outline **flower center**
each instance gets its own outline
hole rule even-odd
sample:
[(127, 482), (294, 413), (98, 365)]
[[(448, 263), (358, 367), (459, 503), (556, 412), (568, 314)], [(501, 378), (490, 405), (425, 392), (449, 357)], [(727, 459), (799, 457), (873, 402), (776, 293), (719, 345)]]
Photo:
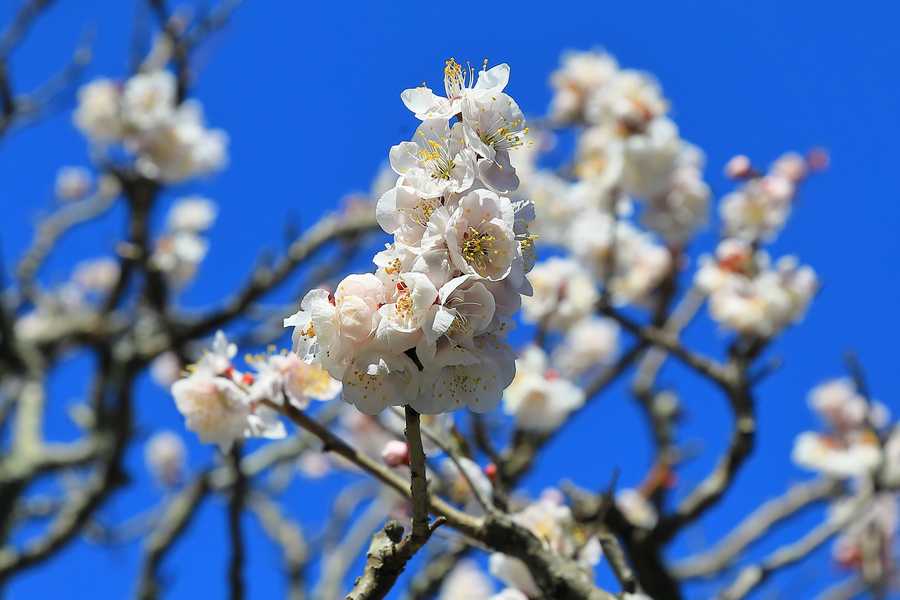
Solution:
[(482, 233), (473, 227), (471, 227), (463, 234), (463, 241), (461, 247), (461, 253), (467, 262), (471, 265), (480, 273), (486, 270), (490, 261), (490, 253), (494, 250), (495, 236), (488, 233)]
[(426, 163), (431, 172), (431, 178), (436, 179), (449, 180), (455, 167), (455, 163), (450, 154), (447, 144), (431, 139), (425, 139), (425, 146), (419, 150), (419, 159)]

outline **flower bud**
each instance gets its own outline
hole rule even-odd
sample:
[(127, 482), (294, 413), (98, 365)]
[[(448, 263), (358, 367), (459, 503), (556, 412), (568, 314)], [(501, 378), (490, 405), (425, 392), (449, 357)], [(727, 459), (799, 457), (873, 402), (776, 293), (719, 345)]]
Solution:
[(409, 451), (409, 447), (405, 442), (397, 440), (391, 440), (386, 443), (381, 454), (383, 460), (385, 464), (391, 467), (397, 467), (403, 465), (408, 465), (410, 460)]

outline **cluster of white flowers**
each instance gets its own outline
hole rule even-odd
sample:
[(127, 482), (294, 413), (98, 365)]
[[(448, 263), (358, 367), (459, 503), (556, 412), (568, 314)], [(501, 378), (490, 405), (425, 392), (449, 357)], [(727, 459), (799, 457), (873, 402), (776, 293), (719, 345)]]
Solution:
[(715, 257), (703, 256), (695, 278), (696, 286), (709, 296), (709, 309), (711, 317), (725, 327), (741, 333), (765, 337), (773, 336), (785, 327), (801, 319), (818, 289), (818, 279), (811, 267), (799, 265), (794, 256), (781, 257), (773, 266), (766, 251), (757, 249), (753, 243), (737, 238), (725, 238), (717, 247)]
[(192, 99), (178, 103), (176, 77), (165, 69), (134, 75), (123, 84), (107, 79), (94, 80), (81, 88), (78, 94), (78, 105), (74, 115), (74, 123), (99, 150), (119, 145), (135, 157), (134, 167), (145, 177), (166, 182), (177, 182), (216, 171), (223, 167), (227, 161), (227, 136), (223, 131), (208, 129), (204, 122), (202, 107)]
[(814, 388), (809, 394), (809, 404), (829, 429), (828, 433), (803, 432), (796, 439), (792, 459), (799, 465), (835, 477), (844, 478), (868, 476), (882, 463), (882, 450), (878, 434), (888, 423), (890, 417), (887, 407), (878, 402), (871, 402), (859, 394), (853, 382), (845, 377), (824, 383)]
[(274, 407), (286, 402), (300, 409), (306, 408), (310, 399), (327, 400), (334, 398), (340, 392), (340, 384), (334, 381), (320, 367), (309, 364), (287, 353), (247, 357), (247, 361), (256, 373), (238, 371), (232, 361), (237, 349), (220, 331), (216, 336), (212, 346), (195, 365), (188, 368), (188, 374), (174, 383), (171, 389), (176, 406), (185, 418), (186, 427), (197, 434), (203, 442), (217, 444), (226, 452), (235, 440), (245, 437), (279, 438), (286, 434)]
[[(642, 200), (641, 222), (671, 245), (682, 245), (706, 222), (710, 193), (701, 176), (705, 158), (697, 148), (681, 139), (677, 127), (668, 116), (669, 103), (664, 97), (660, 86), (649, 74), (638, 71), (620, 68), (615, 59), (605, 52), (570, 52), (550, 78), (555, 92), (551, 107), (551, 117), (556, 123), (580, 125), (572, 171), (579, 181), (568, 185), (543, 176), (533, 182), (540, 188), (554, 187), (568, 197), (561, 204), (581, 213), (584, 209), (600, 210), (607, 219), (594, 217), (595, 226), (616, 216), (609, 210), (614, 205), (621, 211), (633, 197)], [(616, 246), (632, 246), (631, 255), (653, 252), (654, 240), (640, 237), (631, 241), (632, 228), (620, 226), (623, 240), (616, 236)], [(559, 222), (546, 224), (550, 227), (565, 227), (568, 215), (558, 213), (561, 218)], [(602, 229), (612, 232), (614, 225), (607, 221)], [(577, 238), (569, 242), (574, 248), (583, 240)], [(545, 194), (535, 193), (536, 202)], [(580, 228), (585, 235), (591, 232), (586, 228)]]
[(557, 370), (549, 367), (547, 354), (539, 346), (529, 346), (521, 352), (520, 358), (516, 362), (516, 376), (504, 393), (504, 410), (515, 417), (517, 428), (527, 431), (545, 432), (555, 430), (571, 412), (579, 408), (584, 404), (585, 396), (583, 390), (572, 382), (562, 377)]
[[(602, 552), (600, 544), (596, 537), (586, 535), (575, 522), (570, 508), (563, 503), (561, 493), (552, 489), (544, 492), (541, 498), (511, 516), (517, 523), (533, 532), (548, 548), (561, 556), (571, 559), (581, 568), (586, 579), (593, 580), (593, 567), (601, 560)], [(517, 598), (527, 599), (543, 597), (527, 566), (518, 559), (499, 553), (493, 553), (489, 560), (490, 572), (514, 591), (495, 597), (510, 600)]]
[(776, 160), (767, 174), (760, 173), (745, 156), (735, 156), (726, 167), (726, 175), (743, 182), (739, 189), (725, 196), (719, 206), (724, 238), (718, 246), (714, 257), (702, 256), (695, 280), (697, 287), (709, 296), (709, 308), (712, 318), (724, 327), (746, 335), (771, 337), (787, 326), (801, 319), (819, 288), (818, 279), (812, 267), (801, 265), (795, 256), (784, 256), (773, 263), (761, 244), (773, 241), (784, 225), (791, 211), (798, 186), (812, 169), (821, 167), (822, 156), (814, 152), (806, 159), (795, 153), (787, 153)]
[(376, 202), (377, 221), (395, 240), (374, 258), (376, 273), (349, 275), (332, 291), (313, 289), (302, 299), (300, 311), (284, 321), (294, 328), (295, 350), (311, 363), (318, 364), (343, 383), (343, 398), (365, 413), (376, 414), (391, 405), (409, 405), (424, 414), (435, 414), (466, 406), (480, 413), (494, 408), (515, 373), (514, 355), (504, 339), (509, 319), (521, 304), (521, 295), (531, 293), (526, 275), (533, 263), (532, 237), (527, 227), (535, 215), (530, 201), (510, 199), (519, 182), (509, 155), (524, 143), (524, 119), (515, 101), (503, 92), (510, 74), (506, 64), (476, 72), (449, 59), (444, 68), (445, 98), (424, 87), (406, 90), (400, 98), (422, 120), (411, 141), (398, 144), (390, 149), (390, 163), (396, 175), (395, 184)]
[(212, 201), (201, 196), (189, 196), (177, 200), (170, 209), (166, 221), (166, 229), (155, 242), (155, 248), (150, 260), (153, 266), (164, 273), (172, 285), (181, 286), (193, 279), (200, 264), (204, 259), (208, 251), (208, 243), (202, 234), (212, 226), (218, 214), (217, 205)]
[[(890, 425), (891, 416), (886, 405), (863, 396), (850, 378), (840, 378), (825, 382), (812, 390), (809, 397), (809, 405), (828, 427), (827, 433), (803, 432), (796, 437), (792, 458), (796, 464), (833, 478), (850, 480), (854, 493), (834, 502), (830, 509), (830, 518), (840, 521), (853, 518), (834, 543), (833, 554), (837, 562), (847, 568), (863, 570), (865, 561), (875, 560), (888, 573), (894, 569), (892, 548), (895, 547), (898, 530), (898, 504), (900, 496), (895, 490), (900, 482), (900, 427)], [(859, 514), (854, 515), (860, 494), (869, 492), (874, 494)]]

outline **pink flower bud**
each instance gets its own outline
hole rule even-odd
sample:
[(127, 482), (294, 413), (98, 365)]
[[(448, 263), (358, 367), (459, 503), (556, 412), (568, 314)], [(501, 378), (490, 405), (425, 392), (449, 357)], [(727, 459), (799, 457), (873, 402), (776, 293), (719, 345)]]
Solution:
[(753, 168), (750, 159), (744, 155), (736, 155), (729, 160), (725, 167), (724, 171), (727, 177), (738, 180), (750, 177), (753, 173)]
[(830, 161), (830, 157), (827, 151), (823, 148), (816, 148), (809, 151), (806, 158), (809, 169), (813, 171), (822, 171), (828, 168)]
[(408, 446), (405, 442), (397, 440), (391, 440), (386, 443), (381, 454), (383, 460), (385, 464), (391, 467), (396, 467), (402, 465), (408, 465), (410, 459)]

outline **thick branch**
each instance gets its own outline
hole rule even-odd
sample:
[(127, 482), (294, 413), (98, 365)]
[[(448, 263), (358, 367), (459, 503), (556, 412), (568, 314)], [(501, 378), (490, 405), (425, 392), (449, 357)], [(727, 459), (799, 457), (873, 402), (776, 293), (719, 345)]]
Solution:
[(232, 487), (228, 507), (228, 525), (231, 547), (231, 556), (229, 562), (228, 576), (230, 595), (231, 600), (242, 600), (245, 596), (245, 586), (243, 578), (243, 570), (245, 558), (245, 547), (241, 530), (241, 519), (248, 487), (247, 481), (241, 470), (241, 448), (240, 444), (235, 444), (229, 456), (229, 461), (234, 474), (234, 483)]

